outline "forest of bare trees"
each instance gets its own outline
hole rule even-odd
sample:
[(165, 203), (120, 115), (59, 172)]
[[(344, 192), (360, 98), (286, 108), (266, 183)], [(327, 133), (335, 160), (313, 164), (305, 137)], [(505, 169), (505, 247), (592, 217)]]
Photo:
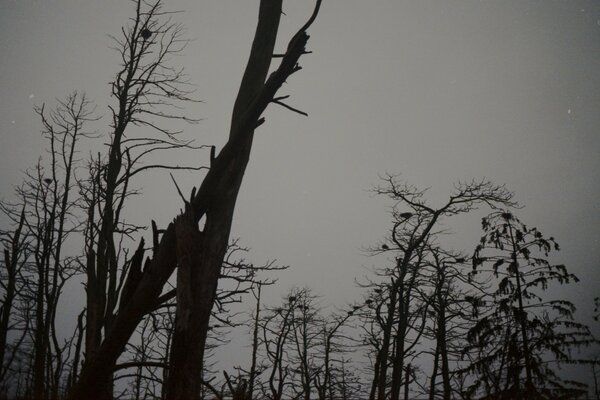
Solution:
[[(599, 345), (588, 327), (577, 320), (572, 302), (549, 295), (547, 290), (578, 281), (565, 265), (555, 264), (550, 255), (560, 249), (555, 239), (518, 219), (520, 206), (507, 188), (484, 179), (456, 183), (444, 204), (432, 206), (426, 192), (393, 175), (385, 175), (372, 192), (391, 203), (390, 229), (365, 245), (378, 266), (355, 280), (363, 298), (334, 308), (323, 305), (325, 296), (306, 287), (292, 287), (278, 304), (266, 304), (261, 296), (277, 283), (277, 271), (288, 268), (272, 262), (254, 265), (241, 241), (230, 238), (235, 205), (250, 156), (255, 130), (266, 122), (263, 113), (272, 102), (293, 113), (307, 114), (290, 105), (278, 89), (301, 71), (299, 60), (307, 54), (308, 30), (318, 17), (321, 1), (316, 0), (313, 13), (280, 50), (276, 48), (282, 0), (261, 0), (254, 40), (233, 108), (228, 140), (221, 149), (181, 139), (181, 131), (172, 129), (174, 120), (195, 129), (197, 120), (185, 114), (185, 106), (198, 100), (187, 75), (174, 58), (187, 48), (183, 29), (162, 1), (135, 0), (129, 23), (112, 39), (119, 58), (111, 83), (110, 126), (98, 126), (102, 120), (93, 100), (77, 90), (55, 104), (36, 107), (46, 151), (24, 175), (22, 182), (0, 204), (6, 223), (0, 230), (3, 254), (0, 264), (0, 398), (13, 399), (370, 399), (567, 399), (599, 397), (600, 387), (575, 379), (563, 365), (576, 364), (598, 377), (598, 363), (579, 350)], [(159, 226), (149, 214), (147, 226), (129, 222), (126, 212), (144, 197), (136, 179), (147, 172), (166, 176), (181, 199), (180, 211), (167, 226)], [(454, 220), (474, 211), (483, 212), (481, 240), (458, 250), (444, 246)], [(247, 338), (249, 355), (230, 370), (222, 370), (216, 361), (232, 331)], [(63, 316), (60, 304), (80, 283), (85, 289), (77, 315)], [(166, 164), (156, 159), (175, 159), (179, 151), (194, 151), (207, 162), (200, 165)], [(197, 174), (197, 185), (187, 194), (178, 186), (176, 176), (181, 170)], [(106, 143), (99, 151), (87, 152), (93, 139)], [(59, 321), (72, 317), (74, 329), (67, 333)]]

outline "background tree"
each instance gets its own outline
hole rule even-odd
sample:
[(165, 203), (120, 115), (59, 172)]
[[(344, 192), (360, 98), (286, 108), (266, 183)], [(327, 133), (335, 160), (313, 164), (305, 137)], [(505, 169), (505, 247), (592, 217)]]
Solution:
[(350, 376), (346, 377), (345, 374), (350, 374), (352, 370), (343, 357), (345, 353), (349, 352), (354, 342), (344, 330), (362, 306), (358, 305), (352, 305), (348, 311), (341, 311), (336, 313), (332, 313), (328, 316), (324, 318), (321, 324), (320, 357), (319, 367), (316, 372), (315, 383), (319, 400), (342, 398), (349, 396), (351, 385), (355, 385), (358, 382), (352, 380)]
[(78, 231), (81, 224), (77, 214), (81, 201), (75, 185), (78, 161), (77, 157), (79, 142), (94, 135), (87, 131), (85, 125), (94, 120), (92, 107), (85, 96), (74, 92), (48, 113), (43, 106), (35, 109), (43, 125), (42, 135), (47, 142), (48, 161), (40, 158), (35, 168), (28, 170), (23, 184), (17, 188), (18, 204), (2, 204), (2, 211), (12, 220), (16, 227), (10, 241), (11, 248), (6, 251), (7, 284), (4, 308), (3, 325), (10, 319), (11, 304), (17, 295), (23, 305), (19, 310), (25, 322), (21, 329), (30, 330), (31, 342), (31, 386), (26, 385), (27, 396), (38, 399), (58, 397), (63, 372), (67, 364), (64, 354), (68, 344), (61, 341), (56, 325), (57, 308), (64, 285), (78, 270), (77, 258), (63, 255), (63, 248), (69, 236)]
[(479, 304), (480, 293), (484, 288), (469, 279), (466, 263), (466, 259), (462, 254), (446, 251), (437, 246), (430, 246), (428, 265), (425, 273), (427, 277), (423, 280), (429, 283), (418, 289), (419, 296), (423, 296), (429, 302), (428, 323), (424, 331), (424, 337), (433, 342), (432, 348), (433, 362), (432, 369), (429, 379), (429, 385), (424, 392), (432, 400), (436, 398), (450, 399), (459, 394), (462, 385), (460, 379), (461, 354), (465, 344), (467, 331), (475, 323), (477, 316), (475, 305)]
[(571, 350), (594, 342), (587, 326), (574, 321), (575, 306), (567, 300), (547, 299), (544, 293), (549, 285), (567, 284), (578, 279), (569, 273), (564, 265), (550, 263), (548, 257), (551, 250), (558, 250), (559, 246), (552, 237), (546, 238), (536, 227), (528, 227), (508, 211), (496, 211), (482, 220), (484, 235), (473, 256), (473, 275), (486, 275), (494, 280), (494, 290), (489, 297), (490, 304), (494, 305), (469, 332), (470, 344), (466, 351), (477, 350), (477, 356), (467, 371), (477, 375), (468, 393), (473, 396), (482, 388), (487, 396), (500, 399), (517, 398), (555, 398), (583, 396), (587, 393), (584, 385), (574, 381), (563, 381), (555, 372), (553, 365), (575, 362)]
[(291, 341), (292, 322), (298, 301), (302, 294), (299, 290), (294, 289), (285, 297), (282, 305), (277, 307), (266, 310), (260, 323), (262, 333), (261, 344), (265, 351), (266, 363), (266, 372), (268, 376), (263, 392), (266, 397), (273, 400), (279, 400), (283, 398), (285, 388), (291, 384), (288, 381), (290, 376), (294, 371), (295, 367), (288, 365), (289, 347), (289, 341)]
[[(385, 185), (375, 188), (375, 193), (387, 196), (394, 202), (392, 212), (393, 226), (389, 237), (377, 252), (395, 254), (392, 268), (386, 269), (384, 275), (389, 276), (390, 281), (387, 287), (388, 298), (386, 307), (381, 306), (374, 309), (378, 314), (373, 317), (381, 323), (381, 337), (374, 366), (377, 371), (376, 388), (371, 389), (371, 398), (382, 400), (387, 397), (388, 377), (388, 366), (391, 361), (392, 369), (390, 395), (393, 400), (399, 399), (407, 351), (417, 343), (417, 338), (410, 345), (406, 341), (409, 327), (418, 315), (425, 315), (426, 309), (418, 305), (416, 313), (410, 311), (413, 289), (418, 286), (420, 273), (423, 268), (427, 246), (436, 234), (435, 228), (441, 219), (468, 212), (483, 204), (493, 208), (513, 205), (512, 194), (502, 186), (495, 185), (488, 181), (459, 183), (444, 205), (438, 208), (430, 207), (423, 198), (425, 193), (412, 186), (403, 183), (393, 176), (384, 177)], [(418, 337), (424, 327), (422, 322), (416, 331)], [(390, 357), (393, 342), (395, 353)]]
[(296, 306), (292, 315), (291, 323), (292, 325), (292, 344), (290, 364), (296, 367), (292, 377), (298, 381), (293, 385), (297, 392), (296, 396), (306, 400), (310, 399), (314, 386), (316, 377), (319, 370), (316, 350), (321, 339), (321, 328), (322, 322), (317, 297), (311, 293), (310, 289), (304, 289), (296, 294)]
[[(29, 249), (28, 236), (23, 233), (25, 218), (25, 210), (22, 210), (17, 220), (13, 222), (14, 230), (2, 232), (0, 237), (3, 245), (4, 257), (0, 265), (2, 296), (0, 308), (0, 389), (2, 396), (7, 397), (10, 389), (10, 383), (12, 379), (11, 368), (21, 344), (28, 330), (28, 317), (23, 321), (17, 322), (14, 317), (13, 312), (18, 304), (18, 297), (22, 291), (24, 282), (21, 275), (25, 262), (29, 257)], [(19, 339), (9, 345), (9, 333), (21, 330)], [(12, 214), (13, 208), (0, 203), (3, 212), (10, 216), (16, 216)]]
[(279, 306), (265, 308), (259, 323), (261, 334), (258, 343), (257, 350), (262, 359), (260, 371), (265, 376), (262, 380), (255, 382), (255, 386), (260, 386), (264, 397), (272, 399), (293, 398), (311, 399), (309, 398), (328, 399), (338, 398), (344, 390), (348, 393), (355, 390), (356, 380), (349, 377), (346, 382), (341, 374), (342, 368), (348, 373), (353, 370), (342, 357), (352, 342), (343, 331), (360, 307), (355, 305), (346, 311), (335, 312), (325, 317), (319, 304), (319, 298), (308, 288), (293, 288), (284, 298)]

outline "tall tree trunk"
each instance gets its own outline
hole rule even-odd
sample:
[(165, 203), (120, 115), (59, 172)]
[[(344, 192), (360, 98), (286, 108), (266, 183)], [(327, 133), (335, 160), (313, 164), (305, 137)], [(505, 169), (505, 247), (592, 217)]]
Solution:
[(379, 360), (379, 370), (377, 396), (377, 400), (385, 400), (386, 395), (387, 373), (388, 361), (392, 330), (396, 306), (397, 290), (396, 282), (392, 280), (390, 287), (390, 296), (388, 305), (387, 316), (384, 328)]
[(405, 288), (404, 279), (405, 274), (403, 272), (398, 289), (399, 293), (398, 320), (395, 342), (395, 351), (392, 370), (391, 395), (391, 400), (399, 400), (404, 362), (405, 352), (405, 343), (407, 327), (408, 313), (409, 299), (405, 300), (405, 296), (404, 292)]
[(281, 12), (281, 1), (268, 1), (262, 0), (260, 7), (258, 24), (249, 60), (234, 107), (230, 140), (240, 138), (240, 147), (238, 156), (229, 166), (226, 178), (213, 194), (207, 208), (204, 230), (200, 232), (194, 219), (182, 215), (176, 221), (178, 275), (177, 282), (177, 303), (176, 318), (167, 386), (168, 399), (196, 399), (199, 395), (200, 384), (199, 380), (210, 316), (215, 297), (218, 279), (228, 243), (235, 204), (245, 170), (249, 159), (254, 131), (254, 127), (244, 127), (242, 119), (251, 101), (264, 84), (272, 58)]
[[(185, 393), (194, 393), (199, 375), (193, 376), (182, 370), (178, 366), (191, 365), (199, 369), (202, 363), (203, 349), (219, 273), (228, 242), (235, 203), (249, 157), (255, 128), (263, 122), (261, 115), (274, 97), (277, 91), (290, 75), (298, 70), (297, 63), (305, 48), (308, 37), (305, 31), (314, 21), (320, 5), (319, 0), (312, 16), (291, 40), (279, 66), (265, 81), (272, 57), (281, 10), (281, 0), (261, 0), (258, 26), (250, 57), (235, 105), (229, 140), (216, 158), (198, 190), (186, 205), (184, 213), (178, 217), (165, 230), (153, 259), (147, 260), (145, 269), (129, 301), (119, 310), (98, 351), (83, 367), (80, 378), (70, 395), (70, 399), (99, 399), (98, 391), (111, 376), (117, 359), (143, 316), (157, 306), (162, 288), (178, 263), (184, 265), (182, 276), (189, 276), (194, 287), (184, 286), (192, 291), (178, 293), (178, 300), (185, 302), (177, 311), (176, 331), (177, 341), (174, 336), (167, 387), (167, 398), (174, 399)], [(196, 226), (202, 217), (207, 218), (202, 233)], [(200, 241), (191, 246), (191, 238), (178, 235), (190, 235)], [(188, 311), (199, 320), (194, 321), (183, 311)], [(199, 332), (188, 332), (192, 327), (199, 327)], [(178, 349), (186, 349), (189, 354), (184, 356)], [(175, 389), (176, 382), (181, 385)]]
[(369, 394), (369, 400), (375, 400), (375, 397), (377, 393), (379, 378), (380, 369), (382, 353), (380, 349), (377, 352), (374, 366), (373, 379), (371, 384), (371, 388)]
[(409, 382), (410, 376), (411, 366), (409, 363), (406, 367), (404, 385), (404, 400), (409, 400)]
[(19, 220), (19, 222), (11, 239), (10, 244), (10, 250), (7, 248), (4, 249), (4, 258), (6, 271), (5, 292), (0, 309), (0, 383), (5, 373), (5, 369), (4, 360), (5, 356), (7, 339), (10, 323), (12, 309), (16, 294), (16, 283), (23, 243), (22, 242), (21, 233), (25, 219), (25, 210), (23, 207)]
[(429, 400), (435, 400), (435, 392), (436, 380), (438, 372), (440, 353), (440, 341), (436, 341), (436, 346), (435, 350), (432, 371), (430, 381)]
[(262, 284), (259, 282), (258, 284), (256, 297), (257, 303), (254, 321), (253, 334), (252, 350), (251, 361), (251, 365), (249, 375), (248, 392), (248, 396), (250, 400), (253, 398), (254, 389), (256, 377), (257, 369), (257, 358), (259, 339), (259, 330), (260, 308), (261, 294), (262, 288)]
[(446, 306), (446, 302), (442, 300), (440, 303), (440, 314), (438, 324), (438, 340), (442, 363), (441, 368), (442, 372), (443, 392), (443, 400), (450, 400), (451, 396), (451, 390), (449, 368), (448, 354), (446, 332), (446, 317), (445, 312)]

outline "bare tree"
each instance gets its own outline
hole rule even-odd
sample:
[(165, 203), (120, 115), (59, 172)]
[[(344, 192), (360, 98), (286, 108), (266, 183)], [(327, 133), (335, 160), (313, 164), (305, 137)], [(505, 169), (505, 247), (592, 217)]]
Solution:
[[(343, 399), (347, 394), (350, 381), (345, 375), (350, 372), (343, 357), (343, 354), (348, 352), (350, 345), (353, 341), (343, 333), (343, 329), (362, 307), (358, 305), (352, 305), (348, 311), (343, 311), (330, 315), (322, 320), (321, 329), (321, 342), (319, 348), (320, 358), (320, 364), (314, 379), (319, 400), (332, 400), (341, 396)], [(341, 354), (343, 358), (337, 359)]]
[[(94, 398), (107, 397), (105, 388), (117, 360), (138, 323), (148, 311), (161, 301), (160, 292), (176, 266), (178, 267), (177, 304), (177, 316), (172, 346), (167, 391), (168, 398), (197, 398), (199, 391), (199, 379), (211, 311), (214, 303), (217, 283), (228, 242), (234, 206), (248, 160), (255, 128), (264, 122), (260, 115), (271, 102), (282, 102), (275, 95), (279, 88), (298, 69), (297, 63), (305, 48), (308, 37), (306, 31), (315, 19), (320, 3), (318, 2), (313, 15), (291, 40), (278, 68), (266, 79), (272, 57), (281, 10), (281, 1), (263, 1), (260, 6), (258, 26), (248, 65), (235, 103), (229, 141), (213, 161), (210, 169), (198, 190), (193, 190), (182, 214), (165, 229), (152, 258), (146, 260), (143, 272), (129, 298), (111, 319), (111, 323), (101, 344), (83, 367), (79, 380), (71, 394), (72, 398)], [(109, 244), (98, 246), (97, 257), (104, 270), (115, 269), (105, 262), (112, 257)], [(133, 28), (135, 42), (143, 41), (143, 24), (138, 24)], [(119, 169), (115, 166), (107, 169), (107, 177), (116, 182), (115, 176)], [(115, 114), (127, 116), (127, 111), (135, 110), (135, 106), (127, 108), (127, 103)], [(117, 119), (113, 144), (124, 127)], [(121, 153), (117, 151), (108, 159), (120, 164)], [(131, 86), (126, 78), (119, 87), (122, 93)], [(110, 232), (113, 219), (109, 218), (102, 231)], [(203, 229), (199, 230), (198, 223), (202, 218), (205, 222)], [(112, 211), (109, 204), (104, 214), (110, 216)]]
[[(389, 269), (390, 283), (387, 289), (389, 293), (385, 318), (378, 314), (381, 325), (381, 344), (378, 348), (375, 365), (377, 371), (370, 397), (383, 400), (387, 397), (388, 374), (388, 364), (394, 328), (397, 332), (394, 345), (395, 353), (392, 360), (391, 399), (395, 400), (399, 399), (406, 352), (405, 341), (409, 322), (408, 318), (426, 314), (426, 310), (419, 306), (417, 314), (409, 312), (412, 294), (417, 282), (427, 246), (431, 237), (438, 233), (434, 230), (440, 219), (468, 212), (483, 204), (493, 207), (514, 205), (511, 193), (502, 186), (495, 185), (488, 181), (474, 181), (457, 184), (445, 204), (438, 208), (430, 207), (423, 198), (425, 192), (403, 183), (393, 176), (389, 175), (384, 178), (385, 184), (374, 189), (375, 193), (387, 196), (395, 202), (392, 212), (393, 224), (390, 236), (376, 253), (394, 253), (394, 267)], [(422, 318), (416, 335), (420, 335), (425, 325)], [(383, 302), (380, 307), (375, 309), (381, 313)], [(417, 344), (416, 339), (411, 346)]]
[(308, 288), (304, 288), (295, 295), (296, 299), (296, 306), (292, 314), (291, 324), (292, 326), (292, 336), (289, 362), (294, 368), (292, 377), (296, 381), (294, 385), (294, 389), (298, 394), (296, 395), (306, 400), (310, 400), (316, 379), (320, 369), (318, 357), (321, 348), (320, 344), (322, 340), (322, 331), (321, 329), (323, 322), (317, 297)]
[(251, 400), (254, 394), (255, 383), (260, 372), (257, 362), (258, 355), (259, 333), (260, 326), (259, 325), (261, 309), (261, 304), (262, 284), (258, 284), (256, 288), (252, 293), (256, 301), (256, 308), (253, 320), (252, 335), (252, 341), (251, 364), (249, 372), (248, 396)]
[(283, 303), (279, 306), (267, 309), (260, 322), (262, 334), (260, 343), (265, 350), (267, 381), (263, 392), (266, 397), (273, 400), (281, 400), (286, 394), (286, 390), (292, 386), (292, 376), (301, 368), (298, 364), (290, 363), (291, 351), (295, 351), (293, 347), (294, 333), (294, 318), (298, 307), (302, 305), (306, 290), (302, 289), (293, 289), (284, 298)]
[[(192, 147), (190, 143), (177, 139), (178, 132), (164, 127), (160, 120), (196, 122), (186, 116), (178, 114), (179, 103), (193, 101), (190, 97), (192, 91), (183, 70), (172, 66), (169, 61), (171, 57), (183, 51), (187, 43), (182, 34), (182, 27), (171, 20), (172, 13), (164, 11), (160, 0), (148, 3), (135, 0), (135, 14), (128, 28), (123, 28), (121, 37), (112, 37), (123, 62), (111, 85), (116, 105), (110, 107), (112, 120), (107, 159), (100, 157), (90, 163), (90, 177), (82, 185), (87, 194), (89, 215), (86, 252), (86, 269), (87, 275), (86, 362), (93, 357), (98, 350), (105, 336), (111, 329), (119, 303), (127, 299), (121, 295), (121, 289), (141, 274), (144, 250), (142, 244), (129, 260), (120, 244), (123, 236), (128, 237), (138, 231), (138, 227), (124, 223), (122, 215), (127, 199), (136, 192), (132, 187), (132, 179), (142, 172), (154, 169), (198, 169), (202, 167), (175, 166), (143, 163), (147, 157), (158, 152)], [(143, 137), (127, 133), (133, 125), (145, 128)], [(129, 269), (131, 279), (125, 283), (125, 276)], [(108, 379), (105, 390), (110, 391)]]
[[(22, 330), (21, 340), (17, 340), (17, 345), (13, 347), (11, 352), (7, 352), (8, 348), (8, 338), (10, 332), (19, 329), (13, 315), (12, 314), (16, 305), (23, 281), (19, 279), (25, 262), (28, 258), (29, 248), (28, 237), (23, 231), (25, 220), (25, 210), (23, 209), (14, 223), (14, 229), (6, 232), (2, 232), (0, 236), (4, 247), (4, 256), (1, 273), (2, 273), (0, 282), (2, 289), (2, 296), (0, 308), (0, 383), (2, 391), (6, 393), (9, 389), (10, 383), (6, 381), (7, 375), (15, 358), (19, 343), (24, 337), (27, 330), (27, 326), (19, 328)], [(13, 217), (11, 207), (5, 208), (5, 204), (0, 204), (2, 211)]]
[(459, 392), (460, 383), (458, 379), (459, 365), (462, 365), (461, 352), (466, 342), (466, 335), (469, 328), (476, 322), (477, 314), (481, 293), (485, 288), (477, 282), (468, 279), (466, 259), (462, 254), (446, 251), (437, 246), (431, 246), (429, 250), (430, 258), (426, 280), (430, 284), (420, 289), (421, 295), (428, 299), (430, 303), (429, 326), (425, 328), (424, 337), (433, 341), (433, 364), (428, 388), (429, 399), (441, 398), (446, 399), (452, 398), (455, 393)]
[[(28, 170), (23, 183), (16, 191), (18, 200), (16, 204), (2, 204), (2, 211), (14, 221), (17, 227), (12, 236), (11, 252), (6, 252), (7, 258), (8, 278), (7, 295), (14, 300), (17, 276), (21, 281), (18, 291), (24, 306), (21, 310), (29, 323), (25, 324), (31, 331), (32, 350), (31, 354), (31, 387), (27, 390), (31, 398), (58, 398), (63, 373), (68, 361), (64, 353), (69, 344), (60, 339), (56, 326), (56, 312), (61, 293), (65, 284), (78, 270), (75, 257), (64, 255), (62, 250), (68, 237), (79, 229), (81, 223), (76, 215), (80, 202), (75, 183), (78, 164), (77, 151), (80, 141), (93, 135), (85, 130), (85, 125), (94, 120), (92, 106), (84, 95), (74, 92), (49, 112), (42, 106), (36, 109), (43, 126), (42, 134), (47, 143), (48, 160), (40, 158), (35, 168)], [(10, 305), (6, 303), (5, 311), (10, 311)]]

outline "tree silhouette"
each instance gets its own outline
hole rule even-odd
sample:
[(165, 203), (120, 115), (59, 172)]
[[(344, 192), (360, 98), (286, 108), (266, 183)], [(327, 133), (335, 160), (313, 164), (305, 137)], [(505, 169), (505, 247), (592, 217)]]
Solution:
[(21, 329), (28, 331), (31, 337), (31, 351), (27, 352), (27, 357), (31, 357), (31, 386), (26, 385), (26, 396), (37, 399), (58, 397), (61, 376), (68, 363), (64, 355), (69, 343), (62, 343), (57, 334), (56, 321), (58, 302), (66, 282), (79, 271), (79, 259), (63, 255), (63, 248), (69, 237), (78, 231), (81, 224), (76, 213), (82, 202), (76, 186), (76, 172), (79, 165), (77, 153), (81, 141), (92, 136), (86, 129), (86, 125), (95, 120), (91, 105), (84, 95), (74, 92), (61, 101), (49, 112), (44, 105), (35, 109), (42, 122), (42, 134), (47, 143), (48, 160), (40, 158), (36, 166), (27, 171), (23, 184), (16, 190), (18, 199), (16, 204), (2, 203), (1, 210), (14, 222), (14, 231), (5, 233), (9, 236), (5, 253), (5, 267), (7, 271), (7, 283), (3, 307), (2, 336), (5, 341), (13, 303), (17, 297), (21, 300)]
[(469, 396), (474, 396), (481, 391), (490, 398), (505, 399), (550, 399), (580, 396), (586, 394), (585, 385), (574, 381), (563, 381), (556, 373), (551, 365), (574, 362), (571, 350), (594, 342), (589, 330), (585, 325), (575, 322), (573, 318), (575, 307), (570, 301), (556, 299), (546, 299), (545, 292), (549, 285), (564, 284), (577, 281), (576, 276), (569, 273), (564, 265), (550, 263), (548, 257), (551, 250), (558, 250), (559, 246), (552, 237), (546, 238), (537, 228), (526, 226), (509, 211), (496, 211), (482, 220), (484, 234), (473, 256), (473, 275), (493, 279), (494, 290), (486, 301), (492, 305), (471, 329), (468, 335), (470, 345), (465, 349), (466, 353), (475, 352), (474, 358), (467, 371), (477, 376), (468, 392)]
[[(427, 304), (415, 305), (413, 294), (419, 284), (428, 246), (437, 233), (436, 228), (441, 219), (468, 212), (481, 205), (497, 207), (514, 205), (512, 193), (503, 186), (495, 185), (488, 181), (474, 181), (456, 184), (454, 191), (443, 205), (437, 208), (428, 205), (424, 198), (425, 192), (402, 182), (395, 176), (388, 175), (384, 178), (385, 184), (374, 189), (376, 193), (387, 196), (394, 202), (392, 213), (392, 228), (388, 240), (375, 252), (394, 255), (393, 266), (384, 270), (381, 274), (388, 277), (389, 283), (379, 289), (378, 297), (380, 300), (374, 310), (376, 314), (372, 317), (380, 324), (380, 339), (376, 341), (377, 352), (374, 365), (376, 371), (370, 396), (371, 399), (385, 400), (390, 385), (390, 395), (393, 400), (399, 399), (408, 351), (416, 345), (424, 327), (424, 319), (417, 317), (426, 313)], [(411, 343), (407, 341), (409, 330), (415, 330), (417, 336)], [(388, 378), (388, 369), (391, 363), (391, 383)], [(393, 343), (394, 354), (390, 355)], [(415, 306), (415, 310), (411, 311), (411, 305)], [(381, 297), (381, 293), (387, 294)]]
[[(228, 243), (235, 204), (250, 154), (254, 131), (265, 120), (260, 116), (271, 102), (281, 103), (282, 99), (274, 97), (282, 84), (299, 69), (297, 62), (304, 53), (308, 37), (306, 31), (315, 19), (321, 4), (318, 0), (313, 14), (304, 26), (292, 37), (278, 67), (268, 78), (281, 12), (281, 1), (262, 1), (260, 5), (258, 26), (246, 70), (235, 102), (229, 140), (214, 160), (200, 187), (193, 190), (183, 212), (164, 230), (151, 258), (146, 259), (143, 272), (132, 289), (130, 297), (110, 320), (110, 326), (101, 344), (83, 367), (80, 377), (71, 394), (71, 399), (107, 397), (106, 387), (117, 359), (143, 316), (164, 299), (160, 297), (163, 286), (177, 266), (177, 306), (175, 326), (170, 358), (167, 385), (167, 396), (172, 399), (186, 399), (197, 398), (200, 388), (200, 377), (210, 315), (215, 299), (217, 284)], [(117, 150), (109, 159), (107, 174), (112, 180), (120, 168), (116, 165), (111, 167), (111, 162), (120, 163), (122, 154)], [(130, 106), (120, 107), (117, 116), (131, 116), (144, 96)], [(100, 258), (110, 254), (110, 241), (100, 247), (96, 253)], [(122, 91), (132, 87), (127, 78), (117, 81), (116, 88)], [(133, 25), (133, 39), (141, 34), (143, 23)], [(116, 120), (113, 144), (123, 125)], [(202, 231), (198, 225), (201, 219), (205, 221)], [(112, 219), (102, 224), (111, 228)], [(105, 214), (110, 217), (111, 205)], [(115, 269), (107, 265), (103, 270)]]

